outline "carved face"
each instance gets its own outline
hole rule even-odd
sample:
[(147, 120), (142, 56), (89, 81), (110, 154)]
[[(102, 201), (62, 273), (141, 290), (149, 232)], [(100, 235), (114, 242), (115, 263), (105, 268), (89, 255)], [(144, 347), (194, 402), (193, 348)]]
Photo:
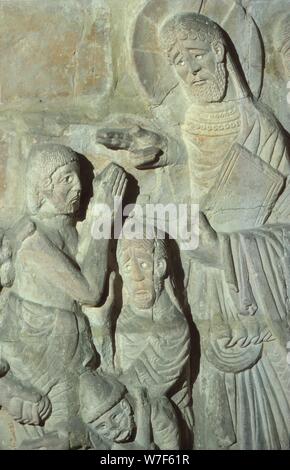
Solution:
[(157, 285), (164, 276), (166, 269), (166, 263), (164, 259), (154, 260), (153, 241), (145, 240), (123, 240), (122, 243), (120, 262), (120, 272), (123, 280), (123, 284), (129, 296), (131, 305), (141, 309), (145, 309), (152, 308), (156, 299), (156, 289)]
[(55, 214), (73, 214), (78, 210), (80, 202), (81, 186), (79, 176), (79, 169), (77, 163), (70, 163), (57, 169), (51, 177), (51, 185), (49, 195), (45, 193), (46, 198), (49, 200), (50, 206), (52, 206)]
[(132, 434), (134, 425), (133, 415), (131, 407), (126, 399), (124, 398), (111, 409), (102, 416), (92, 423), (89, 426), (92, 431), (97, 433), (100, 437), (108, 441), (113, 442), (125, 442), (129, 439)]
[(225, 94), (226, 90), (226, 70), (224, 62), (224, 45), (220, 42), (216, 42), (214, 47), (208, 41), (194, 40), (184, 40), (179, 47), (174, 49), (172, 56), (173, 63), (177, 74), (190, 90), (196, 101), (208, 103), (221, 101)]

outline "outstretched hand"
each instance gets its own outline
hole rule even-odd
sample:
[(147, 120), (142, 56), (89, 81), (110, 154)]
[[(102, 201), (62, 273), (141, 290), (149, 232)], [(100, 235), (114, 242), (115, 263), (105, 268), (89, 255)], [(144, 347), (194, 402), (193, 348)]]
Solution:
[[(111, 128), (99, 129), (96, 134), (96, 138), (97, 142), (114, 151), (123, 150), (130, 152), (130, 161), (133, 166), (140, 169), (143, 168), (150, 167), (150, 164), (154, 163), (160, 154), (164, 153), (167, 144), (165, 138), (154, 132), (136, 125), (129, 128)], [(122, 156), (120, 156), (120, 165), (122, 161)]]

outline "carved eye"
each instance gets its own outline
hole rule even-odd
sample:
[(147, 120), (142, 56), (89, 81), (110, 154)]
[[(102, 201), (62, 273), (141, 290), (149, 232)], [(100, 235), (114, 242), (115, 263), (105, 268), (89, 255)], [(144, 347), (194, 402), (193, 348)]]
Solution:
[(66, 175), (65, 182), (67, 183), (71, 183), (73, 179), (71, 175), (67, 176)]
[(176, 64), (176, 65), (180, 66), (184, 66), (185, 64), (185, 62), (182, 58), (178, 60)]
[(197, 55), (196, 58), (198, 60), (202, 60), (203, 56), (204, 55)]
[(130, 270), (131, 272), (131, 265), (129, 264), (125, 266), (125, 270), (129, 272)]
[(147, 266), (148, 266), (146, 262), (142, 261), (144, 262), (140, 262), (142, 263), (140, 264), (142, 268), (147, 268)]

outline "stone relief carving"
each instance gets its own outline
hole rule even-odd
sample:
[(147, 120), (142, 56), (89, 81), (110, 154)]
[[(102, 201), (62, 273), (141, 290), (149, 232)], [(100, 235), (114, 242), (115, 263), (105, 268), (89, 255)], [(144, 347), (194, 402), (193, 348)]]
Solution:
[[(189, 376), (189, 330), (186, 319), (178, 303), (174, 298), (171, 282), (172, 275), (169, 271), (168, 250), (163, 240), (147, 240), (119, 240), (117, 255), (120, 271), (123, 281), (124, 299), (123, 307), (118, 318), (115, 332), (116, 340), (115, 368), (121, 371), (121, 379), (127, 386), (128, 390), (145, 386), (150, 400), (151, 412), (151, 422), (154, 443), (161, 449), (180, 449), (181, 430), (178, 421), (184, 421), (183, 428), (192, 426)], [(179, 413), (181, 417), (176, 416), (175, 408)], [(140, 351), (140, 343), (144, 344)]]
[[(263, 101), (264, 38), (252, 14), (254, 1), (132, 1), (132, 16), (124, 49), (128, 48), (127, 63), (143, 107), (133, 107), (118, 80), (105, 119), (82, 119), (79, 113), (56, 128), (24, 137), (29, 148), (25, 176), (25, 212), (13, 223), (7, 220), (0, 232), (1, 311), (0, 316), (0, 449), (104, 449), (121, 450), (144, 449), (290, 449), (290, 367), (286, 357), (290, 341), (289, 296), (290, 257), (289, 250), (289, 136)], [(184, 251), (180, 231), (173, 241), (164, 212), (152, 219), (137, 214), (148, 203), (199, 205), (199, 225), (191, 227), (199, 245)], [(289, 75), (289, 13), (280, 15), (272, 41), (284, 64), (280, 74)], [(104, 215), (96, 210), (102, 204), (109, 208), (109, 237), (95, 237), (93, 224)], [(116, 199), (132, 206), (122, 217), (117, 236), (114, 231), (117, 217)], [(124, 232), (138, 226), (142, 236), (123, 237)], [(110, 73), (125, 66), (111, 62)], [(112, 4), (101, 2), (103, 14)], [(99, 115), (106, 115), (102, 102)], [(87, 1), (89, 10), (96, 3)]]

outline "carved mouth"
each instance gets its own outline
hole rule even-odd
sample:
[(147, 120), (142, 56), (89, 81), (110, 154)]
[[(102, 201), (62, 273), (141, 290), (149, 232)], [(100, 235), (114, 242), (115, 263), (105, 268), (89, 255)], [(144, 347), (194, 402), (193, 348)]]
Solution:
[(206, 79), (203, 79), (199, 80), (195, 80), (192, 82), (192, 86), (196, 86), (194, 85), (200, 86), (206, 83), (207, 80)]
[(140, 301), (148, 301), (146, 300), (150, 299), (150, 292), (144, 290), (140, 290), (135, 292), (136, 299), (138, 299)]
[(120, 442), (125, 441), (129, 438), (131, 433), (130, 432), (127, 428), (126, 430), (120, 432), (118, 436), (115, 439), (116, 442)]
[(144, 290), (138, 290), (137, 292), (136, 290), (136, 295), (140, 296), (144, 296), (149, 294), (148, 291)]

